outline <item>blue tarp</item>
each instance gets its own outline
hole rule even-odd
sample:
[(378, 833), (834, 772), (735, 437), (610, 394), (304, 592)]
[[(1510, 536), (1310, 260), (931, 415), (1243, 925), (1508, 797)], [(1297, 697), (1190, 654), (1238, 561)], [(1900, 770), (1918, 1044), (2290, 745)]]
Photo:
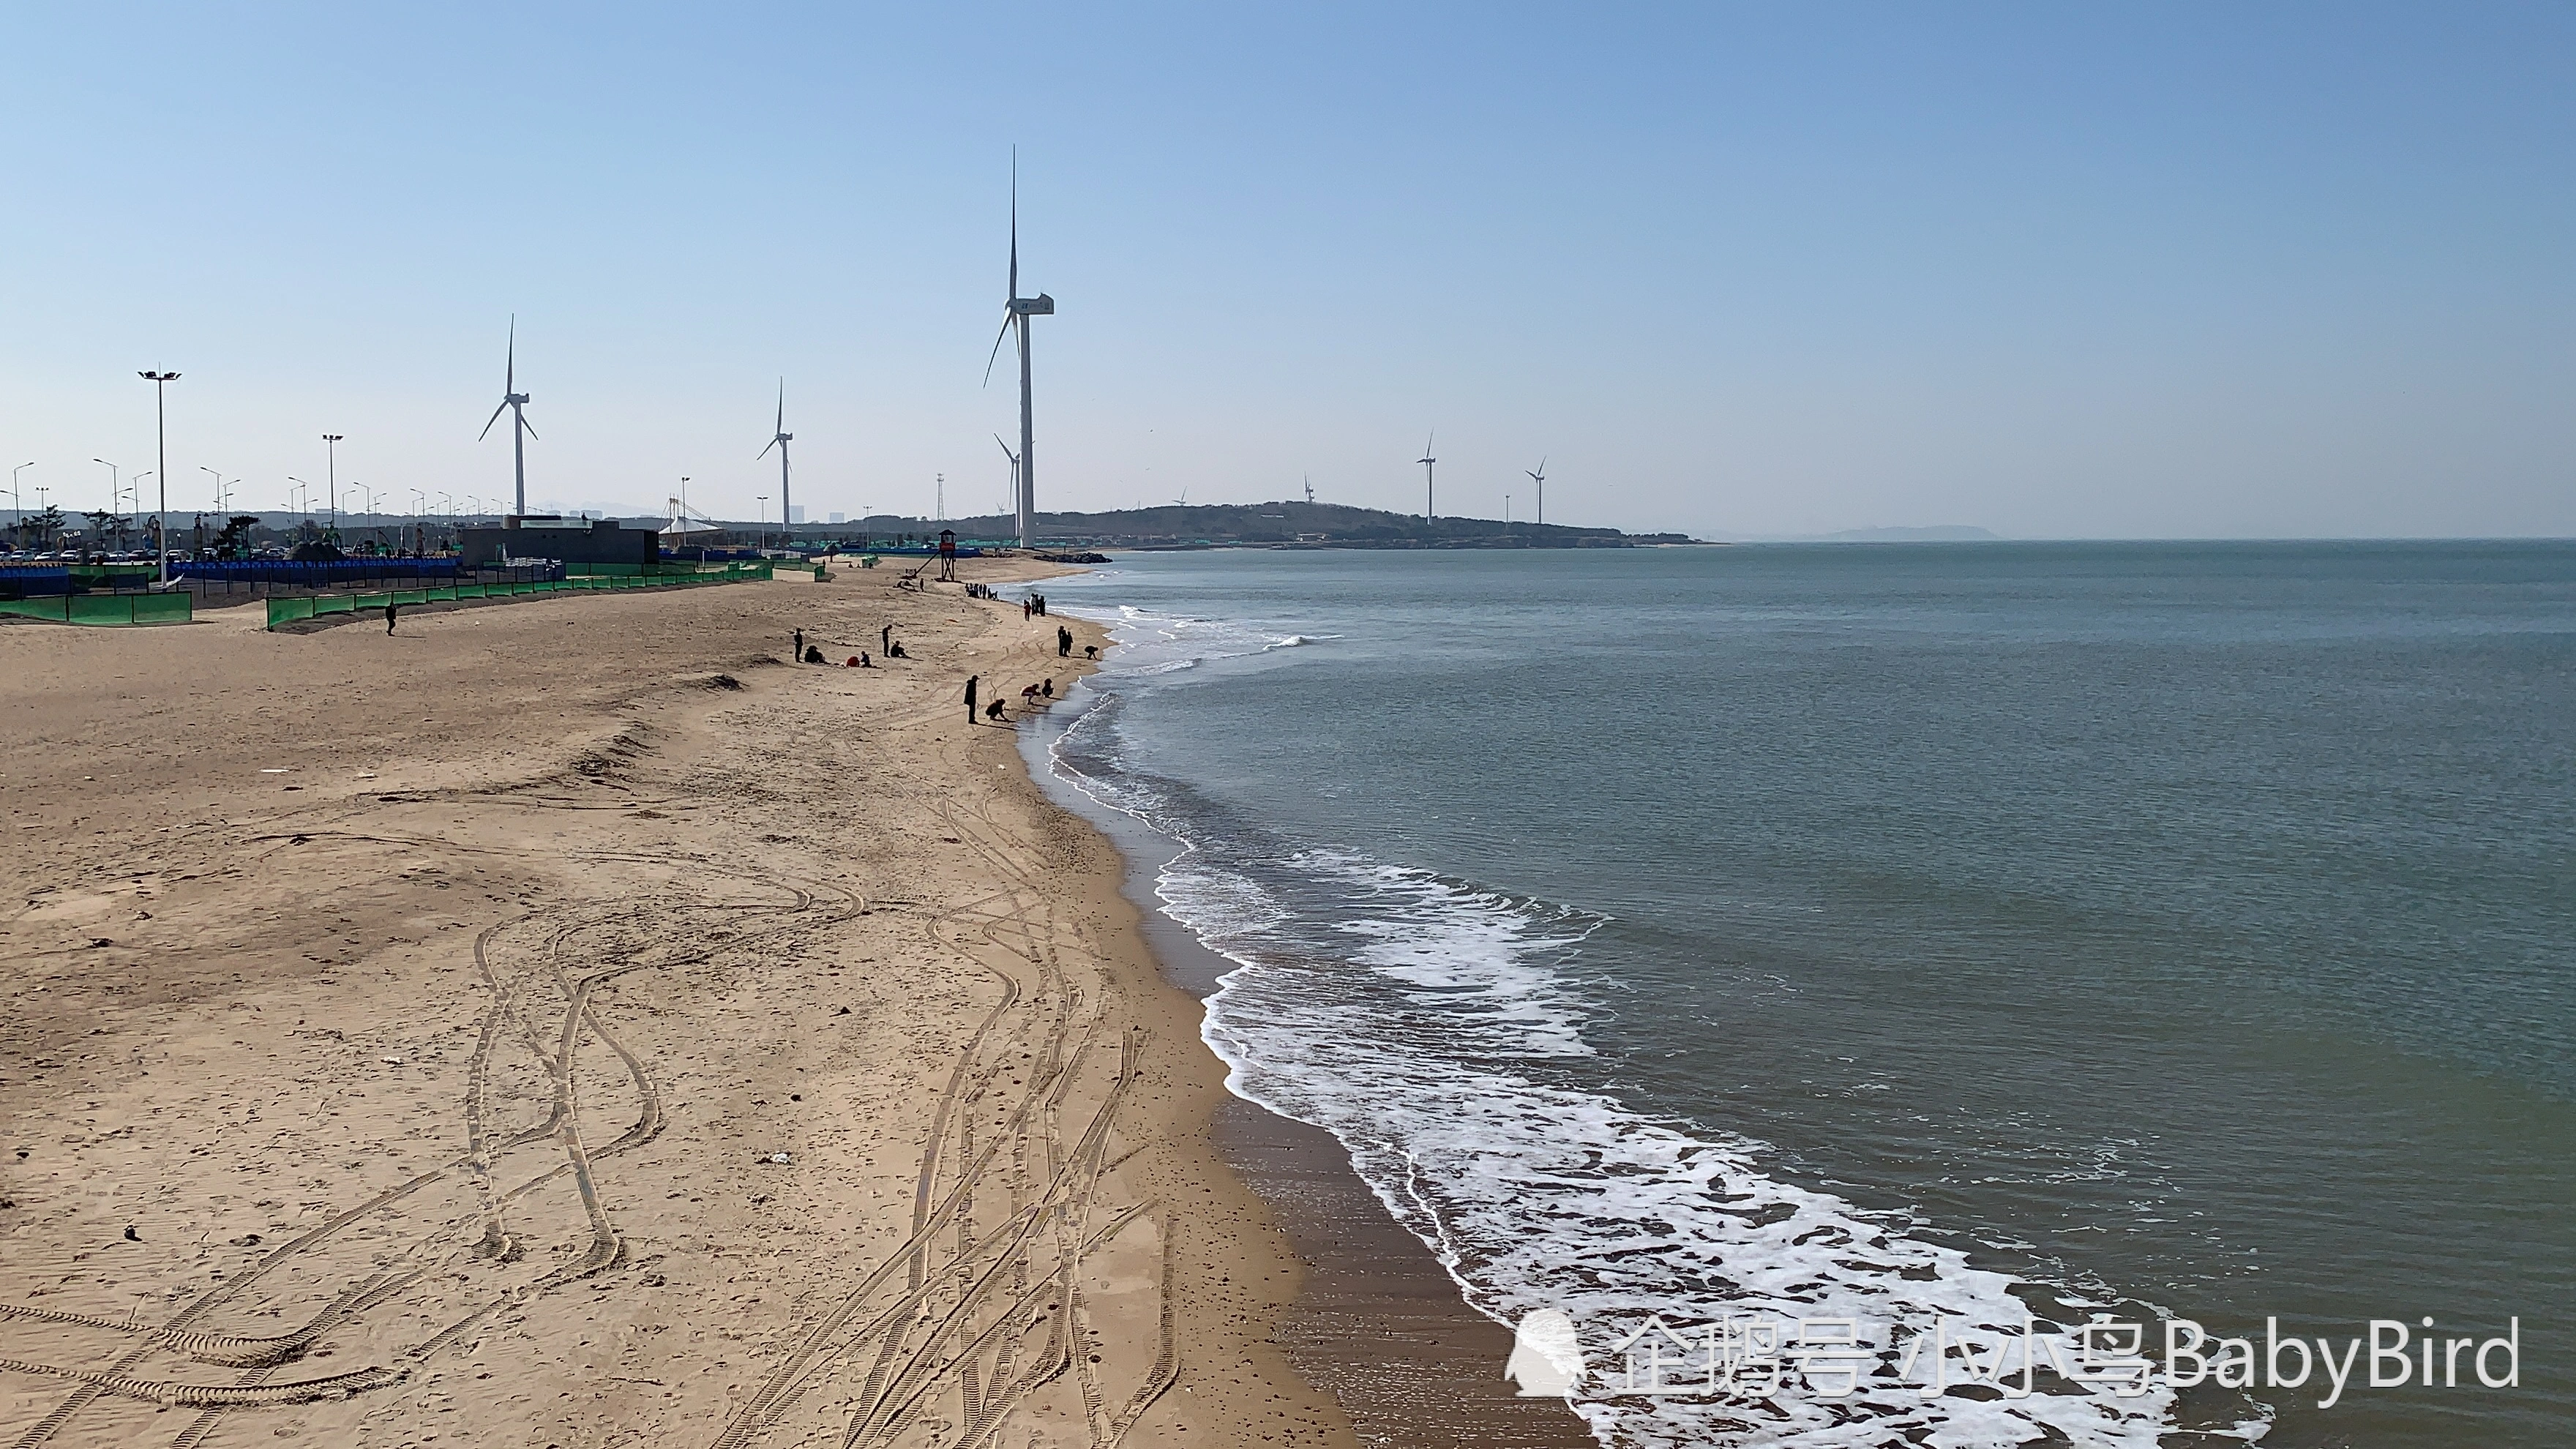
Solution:
[(68, 566), (58, 565), (0, 564), (0, 597), (43, 597), (67, 595), (71, 592), (70, 572)]

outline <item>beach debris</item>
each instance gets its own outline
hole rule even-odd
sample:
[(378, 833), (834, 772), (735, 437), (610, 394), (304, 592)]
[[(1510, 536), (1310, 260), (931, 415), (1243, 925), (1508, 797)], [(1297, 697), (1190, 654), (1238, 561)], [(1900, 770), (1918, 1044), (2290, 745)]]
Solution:
[(92, 938), (89, 943), (91, 948), (106, 948), (114, 944), (111, 938)]
[(254, 1232), (229, 1240), (230, 1245), (238, 1247), (256, 1247), (263, 1241), (262, 1235)]
[(665, 1285), (666, 1281), (665, 1275), (659, 1272), (654, 1272), (643, 1275), (639, 1281), (643, 1287), (660, 1287)]
[(291, 772), (285, 767), (263, 767), (260, 773), (278, 774)]
[(765, 1164), (776, 1165), (793, 1165), (793, 1159), (791, 1153), (784, 1151), (775, 1151), (759, 1157), (758, 1161)]
[(138, 1229), (130, 1224), (125, 1227), (123, 1234), (125, 1241), (140, 1242), (141, 1240)]
[(395, 1055), (388, 1055), (380, 1058), (381, 1062), (388, 1065), (400, 1066), (405, 1064), (405, 1058)]

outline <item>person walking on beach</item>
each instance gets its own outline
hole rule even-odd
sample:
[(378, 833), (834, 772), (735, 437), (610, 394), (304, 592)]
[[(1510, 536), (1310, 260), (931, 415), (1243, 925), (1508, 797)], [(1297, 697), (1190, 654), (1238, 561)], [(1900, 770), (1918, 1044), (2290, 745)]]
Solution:
[(1059, 626), (1057, 630), (1057, 640), (1059, 648), (1059, 657), (1069, 657), (1072, 649), (1073, 637), (1067, 627)]
[(793, 630), (793, 648), (791, 654), (791, 662), (800, 662), (803, 658), (805, 651), (804, 636), (801, 628)]
[(389, 601), (386, 607), (387, 632), (389, 636), (394, 635), (399, 603)]
[(967, 709), (970, 725), (975, 723), (979, 677), (970, 675), (964, 689), (964, 701)]
[(881, 626), (881, 643), (880, 654), (889, 654), (891, 649), (891, 626), (889, 622)]

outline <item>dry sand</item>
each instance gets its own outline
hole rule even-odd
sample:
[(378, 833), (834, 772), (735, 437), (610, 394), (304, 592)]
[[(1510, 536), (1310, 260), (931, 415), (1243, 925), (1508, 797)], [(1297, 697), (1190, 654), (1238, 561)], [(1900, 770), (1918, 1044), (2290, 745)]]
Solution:
[[(899, 593), (892, 568), (806, 581), (528, 599), (278, 635), (242, 608), (151, 631), (0, 625), (7, 913), (0, 940), (0, 1444), (65, 1444), (869, 1445), (1339, 1445), (1354, 1433), (1332, 1397), (1305, 1384), (1272, 1341), (1299, 1268), (1267, 1213), (1217, 1158), (1208, 1124), (1224, 1093), (1190, 998), (1159, 978), (1103, 837), (1043, 801), (1005, 729), (967, 724), (960, 682), (1066, 682), (1051, 620), (947, 591)], [(916, 660), (871, 671), (787, 665), (788, 630), (802, 625), (838, 661), (891, 623)], [(988, 582), (1042, 566), (968, 563)]]

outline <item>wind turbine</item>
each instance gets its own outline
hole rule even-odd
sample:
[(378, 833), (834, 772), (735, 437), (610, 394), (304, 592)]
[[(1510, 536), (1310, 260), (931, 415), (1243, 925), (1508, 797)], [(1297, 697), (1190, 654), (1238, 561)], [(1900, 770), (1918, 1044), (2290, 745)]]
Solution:
[(1011, 470), (1012, 495), (1015, 500), (1020, 496), (1020, 487), (1022, 455), (1013, 452), (999, 434), (995, 434), (995, 439), (1009, 461)]
[(788, 508), (789, 486), (789, 444), (794, 436), (783, 429), (783, 377), (780, 382), (778, 407), (773, 437), (754, 461), (765, 456), (771, 448), (776, 448), (781, 456), (782, 533), (787, 533), (792, 515)]
[(1532, 478), (1537, 486), (1537, 522), (1540, 526), (1544, 524), (1544, 477), (1545, 457), (1537, 470), (1524, 470)]
[(1437, 462), (1432, 452), (1432, 439), (1437, 433), (1426, 436), (1425, 455), (1417, 461), (1426, 468), (1426, 519), (1436, 517), (1433, 507), (1433, 465)]
[(1304, 483), (1305, 501), (1311, 506), (1315, 500), (1314, 491), (1311, 484), (1311, 474), (1303, 475)]
[(509, 410), (513, 417), (514, 469), (516, 512), (524, 517), (526, 510), (524, 464), (524, 439), (536, 436), (532, 427), (525, 422), (523, 408), (530, 400), (530, 396), (515, 390), (515, 317), (513, 313), (510, 326), (508, 353), (505, 365), (505, 392), (502, 400), (478, 437), (478, 442), (485, 438), (503, 410)]
[(1019, 296), (1016, 232), (1016, 151), (1013, 147), (1011, 189), (1011, 232), (1008, 289), (1005, 321), (988, 358), (986, 385), (1001, 343), (1016, 327), (1020, 380), (1020, 449), (1015, 458), (1017, 529), (1019, 547), (1033, 548), (1034, 512), (1033, 469), (1033, 418), (1032, 411), (1029, 318), (1054, 313), (1055, 307), (1052, 297), (1043, 293), (1032, 299)]

